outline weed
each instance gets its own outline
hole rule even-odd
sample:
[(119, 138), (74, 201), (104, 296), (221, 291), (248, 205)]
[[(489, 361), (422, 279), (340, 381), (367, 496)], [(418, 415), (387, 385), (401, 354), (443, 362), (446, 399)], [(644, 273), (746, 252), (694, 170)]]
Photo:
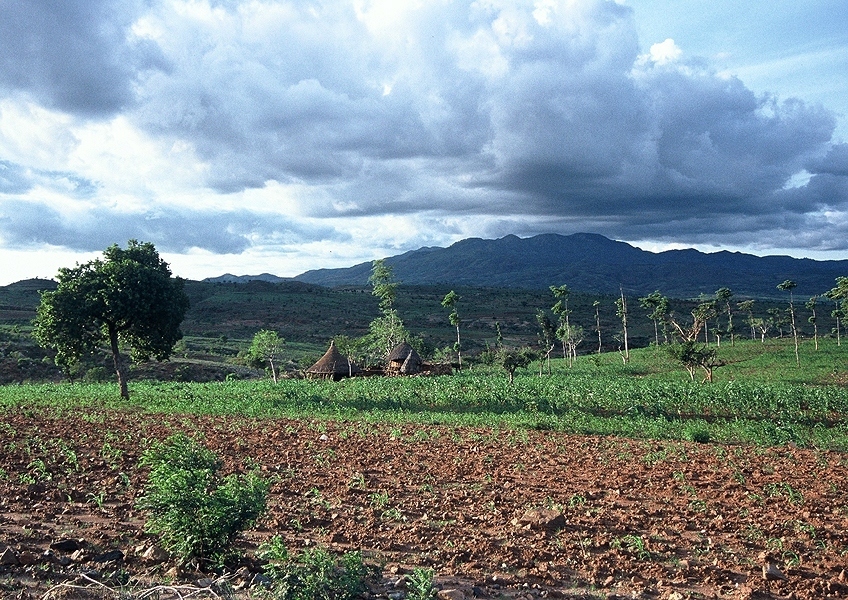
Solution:
[(350, 482), (349, 480), (348, 487), (351, 489), (358, 489), (362, 490), (366, 489), (366, 481), (363, 473), (357, 472), (352, 476)]
[(766, 484), (763, 489), (764, 493), (771, 497), (786, 497), (790, 504), (797, 505), (803, 504), (803, 495), (787, 483), (782, 482)]
[(406, 576), (407, 582), (407, 600), (432, 600), (436, 595), (436, 591), (433, 585), (433, 571), (428, 569), (420, 568), (416, 568)]
[(222, 561), (235, 536), (255, 522), (265, 509), (269, 483), (254, 472), (241, 476), (231, 475), (222, 479), (218, 474), (222, 464), (213, 453), (193, 439), (183, 434), (175, 434), (162, 443), (156, 443), (142, 455), (140, 464), (150, 468), (145, 495), (138, 501), (138, 507), (151, 513), (145, 526), (148, 533), (159, 534), (163, 547), (185, 563), (193, 559)]
[(389, 501), (389, 496), (387, 492), (373, 492), (369, 497), (370, 502), (373, 507), (378, 508), (384, 508), (388, 505)]
[(645, 545), (645, 541), (639, 536), (629, 534), (613, 540), (611, 544), (612, 548), (622, 549), (634, 554), (638, 559), (643, 560), (650, 559), (651, 556)]
[(352, 600), (360, 596), (366, 589), (365, 581), (377, 574), (376, 569), (363, 564), (361, 553), (355, 552), (348, 552), (339, 557), (334, 557), (326, 549), (319, 547), (303, 550), (299, 555), (292, 555), (285, 546), (283, 540), (278, 536), (274, 536), (269, 541), (262, 544), (257, 552), (259, 558), (268, 562), (265, 568), (266, 574), (272, 579), (271, 590), (273, 600), (312, 600), (316, 599), (339, 600)]
[(569, 508), (575, 508), (584, 506), (587, 502), (586, 497), (581, 494), (574, 493), (570, 498), (568, 502)]

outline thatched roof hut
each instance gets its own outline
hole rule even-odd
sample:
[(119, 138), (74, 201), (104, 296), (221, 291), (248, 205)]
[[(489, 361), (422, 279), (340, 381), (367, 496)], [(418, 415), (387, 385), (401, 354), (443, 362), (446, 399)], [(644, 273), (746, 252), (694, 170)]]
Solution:
[(404, 341), (397, 345), (388, 356), (387, 374), (400, 374), (407, 375), (420, 373), (423, 362), (419, 355), (416, 351), (408, 342)]
[(354, 375), (360, 372), (359, 368), (355, 363), (351, 363), (348, 358), (342, 355), (333, 342), (324, 355), (313, 365), (306, 370), (306, 375), (308, 378), (323, 379), (332, 379), (335, 381)]

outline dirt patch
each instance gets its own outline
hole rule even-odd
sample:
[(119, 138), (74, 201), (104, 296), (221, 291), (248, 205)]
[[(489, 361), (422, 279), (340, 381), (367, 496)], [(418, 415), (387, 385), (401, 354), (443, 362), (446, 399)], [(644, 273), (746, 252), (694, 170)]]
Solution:
[[(782, 598), (847, 598), (848, 530), (848, 455), (797, 449), (641, 441), (543, 432), (399, 425), (151, 415), (140, 413), (93, 412), (59, 419), (21, 412), (0, 419), (0, 554), (7, 550), (7, 564), (0, 564), (0, 597), (39, 597), (56, 582), (70, 581), (84, 573), (151, 582), (176, 576), (171, 564), (142, 558), (155, 540), (143, 532), (144, 515), (134, 508), (147, 474), (136, 467), (139, 456), (152, 439), (163, 439), (177, 430), (203, 437), (207, 446), (225, 459), (227, 471), (244, 470), (254, 460), (273, 481), (267, 516), (238, 543), (247, 557), (241, 568), (260, 570), (251, 558), (259, 543), (278, 533), (292, 549), (321, 544), (334, 551), (361, 550), (369, 560), (383, 565), (388, 584), (417, 565), (434, 569), (440, 587), (456, 589), (461, 597)], [(63, 540), (78, 540), (78, 550), (50, 545)], [(96, 562), (111, 550), (113, 560)]]

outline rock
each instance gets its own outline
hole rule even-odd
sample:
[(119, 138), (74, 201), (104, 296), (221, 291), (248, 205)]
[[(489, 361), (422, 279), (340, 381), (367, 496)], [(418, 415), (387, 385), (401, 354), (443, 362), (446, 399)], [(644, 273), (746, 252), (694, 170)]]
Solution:
[(0, 565), (15, 565), (19, 564), (18, 556), (16, 554), (12, 549), (7, 547), (0, 554)]
[(36, 564), (40, 562), (40, 558), (37, 554), (30, 552), (23, 552), (18, 555), (18, 563), (22, 565), (31, 565)]
[(773, 562), (768, 562), (762, 567), (763, 577), (766, 580), (777, 580), (788, 581), (788, 579), (779, 569)]
[(209, 588), (213, 585), (214, 581), (210, 578), (204, 578), (197, 580), (196, 585), (201, 588)]
[(253, 578), (251, 584), (253, 586), (269, 587), (273, 583), (271, 579), (264, 575), (260, 573), (256, 573)]
[(119, 550), (112, 550), (97, 555), (91, 558), (91, 562), (103, 563), (121, 561), (124, 559), (124, 553)]
[(82, 544), (79, 540), (73, 539), (61, 539), (51, 544), (49, 549), (64, 553), (70, 553), (80, 549), (84, 546)]
[(456, 589), (443, 589), (438, 591), (437, 596), (438, 600), (465, 600), (465, 594), (462, 590)]
[(86, 562), (89, 557), (88, 552), (84, 548), (80, 548), (72, 553), (70, 557), (72, 561), (80, 563), (81, 562)]
[(156, 545), (152, 545), (145, 550), (142, 556), (145, 560), (155, 563), (160, 563), (166, 561), (169, 557), (168, 553), (163, 549)]
[(684, 596), (681, 592), (675, 591), (673, 591), (668, 595), (667, 600), (684, 600)]
[(552, 509), (538, 508), (529, 510), (519, 519), (519, 523), (527, 525), (532, 529), (539, 529), (550, 530), (559, 529), (565, 526), (566, 522), (562, 513)]

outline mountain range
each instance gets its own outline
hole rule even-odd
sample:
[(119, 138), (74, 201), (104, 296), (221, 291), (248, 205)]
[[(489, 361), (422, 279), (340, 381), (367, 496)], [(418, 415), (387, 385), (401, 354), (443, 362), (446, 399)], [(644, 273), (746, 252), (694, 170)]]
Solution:
[[(522, 239), (513, 235), (497, 239), (468, 238), (446, 248), (426, 247), (388, 258), (384, 262), (392, 267), (396, 280), (405, 285), (437, 285), (536, 289), (565, 284), (575, 293), (618, 294), (620, 288), (628, 295), (646, 295), (657, 289), (668, 297), (691, 298), (712, 294), (721, 287), (728, 287), (738, 296), (776, 298), (786, 296), (775, 287), (786, 279), (797, 282), (796, 294), (800, 297), (823, 294), (835, 286), (836, 276), (848, 276), (848, 260), (822, 261), (781, 256), (757, 256), (745, 253), (724, 251), (705, 253), (692, 249), (651, 252), (596, 234), (578, 233), (572, 235), (544, 234)], [(368, 262), (345, 268), (311, 270), (295, 277), (297, 281), (325, 286), (367, 286), (372, 264)]]

